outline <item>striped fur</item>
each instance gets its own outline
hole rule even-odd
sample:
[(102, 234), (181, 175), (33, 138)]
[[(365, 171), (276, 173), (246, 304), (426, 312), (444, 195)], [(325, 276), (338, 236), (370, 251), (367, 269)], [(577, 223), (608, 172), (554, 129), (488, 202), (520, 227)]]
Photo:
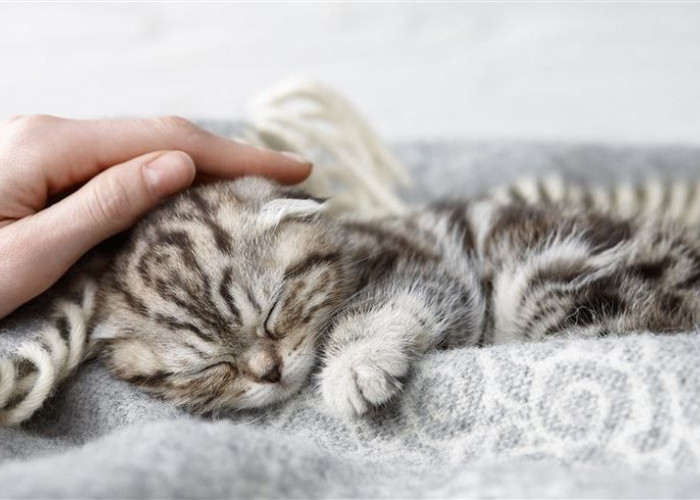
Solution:
[(195, 412), (212, 412), (231, 407), (259, 407), (288, 397), (303, 385), (316, 362), (316, 346), (329, 314), (349, 292), (345, 289), (350, 256), (342, 253), (342, 237), (336, 225), (325, 222), (324, 201), (254, 178), (190, 190), (147, 217), (133, 233), (126, 250), (115, 261), (114, 270), (98, 294), (99, 312), (93, 339), (96, 349), (105, 349), (108, 364), (117, 375)]
[[(55, 328), (48, 328), (37, 341), (22, 346), (13, 359), (0, 361), (0, 422), (13, 425), (31, 416), (57, 384), (89, 355), (100, 355), (115, 374), (157, 396), (198, 413), (216, 413), (225, 409), (262, 407), (288, 398), (306, 384), (318, 364), (318, 388), (331, 411), (349, 418), (386, 403), (400, 391), (414, 359), (434, 349), (574, 335), (592, 337), (647, 330), (662, 332), (695, 329), (700, 318), (700, 239), (693, 226), (700, 213), (695, 184), (582, 191), (561, 181), (524, 182), (475, 201), (441, 202), (404, 215), (369, 221), (328, 216), (324, 201), (263, 179), (250, 178), (191, 189), (152, 212), (132, 231), (96, 290), (87, 285), (82, 304), (62, 303)], [(87, 324), (95, 325), (88, 337)]]
[(20, 345), (9, 359), (0, 359), (0, 425), (16, 425), (26, 420), (44, 403), (61, 381), (71, 374), (88, 355), (87, 343), (89, 319), (93, 313), (97, 286), (95, 282), (88, 280), (81, 282), (82, 297), (79, 303), (63, 300), (56, 304), (54, 316), (55, 322), (46, 326), (34, 339)]
[(621, 217), (633, 217), (642, 215), (667, 218), (686, 226), (700, 225), (700, 180), (689, 179), (669, 181), (651, 178), (642, 183), (615, 183), (608, 185), (597, 185), (587, 186), (568, 181), (558, 175), (522, 178), (510, 185), (502, 186), (493, 190), (488, 196), (499, 201), (531, 204), (556, 203), (611, 213)]

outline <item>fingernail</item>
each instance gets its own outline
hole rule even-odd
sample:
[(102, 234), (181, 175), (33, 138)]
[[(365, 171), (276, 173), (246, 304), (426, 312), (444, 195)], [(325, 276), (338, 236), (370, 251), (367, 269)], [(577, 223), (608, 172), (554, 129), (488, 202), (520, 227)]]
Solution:
[(312, 162), (300, 154), (293, 152), (287, 151), (283, 151), (279, 153), (296, 162), (308, 165), (312, 165)]
[(184, 188), (188, 179), (191, 180), (194, 174), (194, 166), (192, 161), (189, 156), (184, 153), (178, 152), (167, 152), (157, 158), (146, 165), (144, 169), (144, 176), (149, 189), (155, 197), (162, 198), (170, 195)]

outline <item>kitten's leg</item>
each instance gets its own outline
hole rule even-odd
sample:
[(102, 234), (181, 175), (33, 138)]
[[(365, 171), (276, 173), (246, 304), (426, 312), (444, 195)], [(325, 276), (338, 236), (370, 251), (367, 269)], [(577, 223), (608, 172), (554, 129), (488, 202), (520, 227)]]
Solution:
[(30, 418), (44, 403), (62, 380), (72, 373), (84, 359), (87, 353), (87, 344), (86, 339), (89, 320), (93, 311), (96, 286), (94, 282), (86, 281), (82, 288), (82, 299), (80, 304), (64, 301), (59, 302), (56, 306), (55, 323), (47, 326), (35, 339), (22, 343), (9, 359), (0, 359), (0, 425), (17, 425)]
[(436, 347), (474, 343), (480, 338), (484, 312), (483, 299), (476, 278), (457, 280), (438, 268), (431, 270), (421, 266), (402, 265), (396, 274), (369, 286), (354, 299), (337, 319), (329, 334), (325, 351), (324, 366), (320, 375), (320, 390), (326, 403), (334, 413), (346, 417), (361, 415), (371, 407), (383, 405), (401, 390), (412, 359)]

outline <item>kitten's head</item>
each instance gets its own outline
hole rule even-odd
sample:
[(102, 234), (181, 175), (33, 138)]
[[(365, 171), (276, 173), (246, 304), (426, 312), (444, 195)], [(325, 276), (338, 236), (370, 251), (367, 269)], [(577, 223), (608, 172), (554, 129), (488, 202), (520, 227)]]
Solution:
[(331, 315), (346, 296), (346, 276), (341, 237), (335, 224), (324, 214), (324, 201), (264, 179), (248, 178), (194, 188), (170, 201), (144, 219), (134, 231), (127, 247), (116, 259), (108, 283), (100, 293), (101, 307), (105, 312), (93, 334), (98, 345), (104, 345), (108, 364), (118, 376), (194, 411), (260, 407), (288, 398), (302, 387), (317, 359), (317, 339), (327, 326)]

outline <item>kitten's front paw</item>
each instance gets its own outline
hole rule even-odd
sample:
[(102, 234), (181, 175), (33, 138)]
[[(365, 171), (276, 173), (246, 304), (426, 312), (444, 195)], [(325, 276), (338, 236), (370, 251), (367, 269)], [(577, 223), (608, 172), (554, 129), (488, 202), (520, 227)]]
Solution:
[(325, 402), (334, 414), (347, 418), (352, 418), (363, 414), (371, 407), (379, 406), (385, 403), (401, 390), (409, 368), (409, 358), (399, 350), (379, 350), (370, 342), (362, 342), (354, 345), (345, 347), (342, 351), (329, 357), (321, 373), (320, 388)]

